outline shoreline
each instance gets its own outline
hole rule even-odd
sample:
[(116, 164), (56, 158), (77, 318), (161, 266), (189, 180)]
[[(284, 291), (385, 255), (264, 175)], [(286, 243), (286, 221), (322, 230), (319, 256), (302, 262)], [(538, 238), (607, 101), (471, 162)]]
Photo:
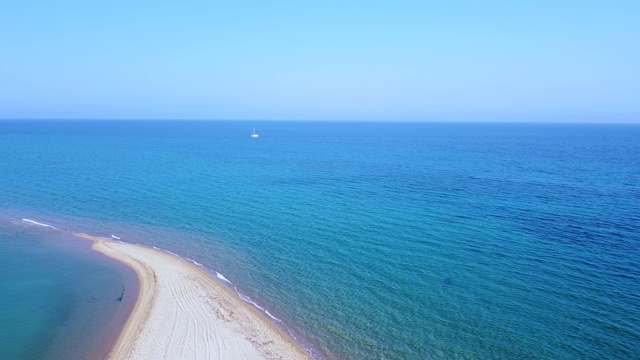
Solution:
[(133, 310), (107, 358), (114, 359), (179, 358), (228, 359), (234, 358), (255, 359), (313, 359), (310, 355), (287, 334), (267, 319), (262, 314), (240, 299), (229, 289), (220, 284), (206, 271), (184, 259), (165, 252), (146, 247), (74, 232), (74, 236), (93, 242), (91, 249), (122, 263), (134, 270), (138, 277), (139, 291)]

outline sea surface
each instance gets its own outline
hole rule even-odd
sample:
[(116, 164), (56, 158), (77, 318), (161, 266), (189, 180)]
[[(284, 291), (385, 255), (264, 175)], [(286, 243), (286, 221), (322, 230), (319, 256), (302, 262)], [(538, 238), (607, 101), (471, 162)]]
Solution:
[(55, 229), (20, 219), (15, 219), (15, 213), (7, 214), (3, 212), (0, 216), (0, 359), (64, 359), (68, 360), (103, 359), (116, 339), (135, 303), (138, 286), (132, 270), (98, 253), (89, 250), (91, 243), (74, 238)]
[[(121, 274), (100, 262), (58, 248), (55, 230), (21, 220), (28, 219), (68, 231), (79, 231), (158, 247), (203, 264), (211, 273), (228, 280), (245, 299), (265, 309), (275, 322), (287, 329), (319, 359), (640, 359), (640, 125), (560, 124), (399, 123), (250, 121), (0, 121), (0, 352), (16, 359), (44, 358), (38, 352), (78, 341), (56, 328), (69, 300), (91, 292), (83, 279), (90, 273), (119, 293)], [(70, 325), (99, 329), (103, 323), (85, 325), (71, 320)], [(260, 138), (249, 137), (254, 126)]]

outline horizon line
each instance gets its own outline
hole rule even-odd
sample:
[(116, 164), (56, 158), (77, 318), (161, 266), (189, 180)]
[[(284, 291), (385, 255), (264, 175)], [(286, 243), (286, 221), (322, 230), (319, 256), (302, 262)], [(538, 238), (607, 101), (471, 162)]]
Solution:
[(204, 118), (103, 118), (39, 118), (35, 117), (23, 118), (0, 118), (0, 121), (104, 121), (152, 121), (161, 122), (165, 121), (170, 122), (214, 122), (218, 121), (223, 122), (248, 122), (252, 121), (261, 122), (332, 122), (389, 123), (467, 123), (482, 124), (499, 123), (522, 124), (617, 124), (631, 124), (640, 125), (640, 117), (636, 118), (632, 120), (624, 121), (614, 120), (610, 121), (598, 120), (578, 120), (574, 121), (568, 120), (501, 120), (464, 120), (456, 119), (440, 120), (432, 119), (414, 120), (398, 119), (394, 120), (384, 119), (361, 119), (357, 120), (351, 119), (226, 119)]

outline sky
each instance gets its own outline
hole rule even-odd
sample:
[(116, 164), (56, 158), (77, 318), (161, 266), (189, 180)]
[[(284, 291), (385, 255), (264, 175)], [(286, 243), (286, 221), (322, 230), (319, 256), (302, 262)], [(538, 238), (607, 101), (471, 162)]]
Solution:
[(0, 0), (0, 119), (237, 119), (444, 121), (570, 121), (640, 122), (640, 1), (391, 1), (128, 1), (28, 1)]

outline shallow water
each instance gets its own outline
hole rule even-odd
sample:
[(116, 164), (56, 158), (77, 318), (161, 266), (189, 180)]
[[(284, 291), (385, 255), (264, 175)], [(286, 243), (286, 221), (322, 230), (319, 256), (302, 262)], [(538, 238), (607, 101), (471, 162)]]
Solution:
[(3, 214), (0, 218), (0, 325), (0, 352), (2, 359), (74, 359), (103, 358), (113, 343), (135, 301), (137, 290), (135, 275), (128, 269), (101, 255), (89, 250), (90, 242), (83, 242), (51, 229), (40, 229), (7, 217)]
[[(160, 247), (201, 263), (220, 273), (328, 357), (354, 359), (523, 358), (637, 358), (640, 335), (640, 230), (640, 125), (340, 123), (295, 122), (0, 122), (0, 197), (7, 216), (28, 217), (70, 229)], [(248, 137), (254, 125), (261, 138)]]

